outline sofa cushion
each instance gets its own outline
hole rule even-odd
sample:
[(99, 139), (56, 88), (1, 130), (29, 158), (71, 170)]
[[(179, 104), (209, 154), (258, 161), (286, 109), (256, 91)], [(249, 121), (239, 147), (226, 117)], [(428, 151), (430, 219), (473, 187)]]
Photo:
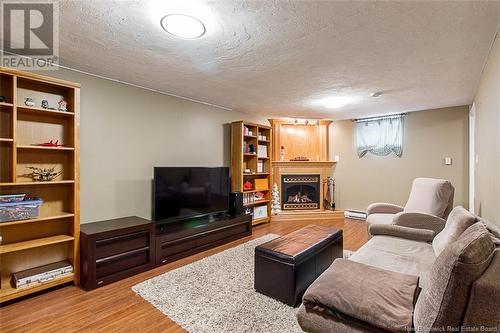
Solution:
[(391, 332), (399, 332), (408, 331), (412, 324), (413, 304), (418, 286), (418, 277), (389, 271), (343, 259), (337, 259), (307, 290), (303, 297), (303, 304), (308, 308), (333, 314), (340, 313), (357, 319)]
[(415, 329), (419, 332), (427, 333), (449, 327), (453, 329), (459, 328), (465, 311), (472, 283), (480, 277), (489, 265), (494, 253), (494, 245), (485, 226), (480, 223), (475, 223), (466, 230), (456, 241), (449, 244), (436, 259), (429, 276), (429, 281), (421, 293), (415, 306), (414, 321)]
[(366, 220), (368, 225), (373, 224), (385, 224), (387, 225), (392, 224), (395, 214), (375, 213), (375, 214), (368, 215)]
[(318, 311), (314, 309), (308, 308), (301, 304), (297, 312), (297, 321), (304, 332), (325, 333), (339, 332), (346, 333), (387, 333), (387, 331), (369, 324), (360, 320), (341, 314), (326, 313), (323, 311)]
[(407, 274), (419, 276), (420, 278), (419, 282), (421, 286), (425, 285), (426, 281), (427, 272), (429, 272), (436, 258), (434, 251), (430, 243), (406, 239), (397, 237), (377, 235), (372, 238), (353, 254), (349, 259), (357, 262), (392, 271)]
[(432, 242), (432, 245), (437, 256), (452, 242), (456, 241), (464, 231), (477, 221), (477, 218), (472, 214), (460, 206), (458, 206), (453, 209), (449, 215), (444, 228), (440, 233), (438, 233)]
[(416, 212), (434, 215), (443, 218), (450, 201), (453, 195), (454, 191), (453, 187), (449, 181), (441, 179), (425, 178), (416, 178), (413, 183), (409, 198), (404, 208), (404, 212)]

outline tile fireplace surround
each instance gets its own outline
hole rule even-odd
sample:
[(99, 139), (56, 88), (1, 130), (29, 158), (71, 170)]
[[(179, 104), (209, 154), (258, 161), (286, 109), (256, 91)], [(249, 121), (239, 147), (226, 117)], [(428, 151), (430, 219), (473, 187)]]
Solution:
[[(280, 195), (283, 200), (282, 176), (291, 175), (289, 176), (308, 175), (319, 175), (320, 181), (319, 179), (319, 209), (324, 209), (323, 201), (324, 197), (324, 193), (326, 190), (326, 185), (322, 184), (327, 177), (332, 175), (333, 167), (335, 162), (331, 161), (319, 162), (307, 161), (301, 162), (289, 161), (281, 162), (277, 161), (272, 163), (273, 175), (273, 181), (279, 186)], [(312, 207), (304, 207), (298, 209), (303, 210), (312, 209), (310, 210), (318, 209), (318, 208)]]

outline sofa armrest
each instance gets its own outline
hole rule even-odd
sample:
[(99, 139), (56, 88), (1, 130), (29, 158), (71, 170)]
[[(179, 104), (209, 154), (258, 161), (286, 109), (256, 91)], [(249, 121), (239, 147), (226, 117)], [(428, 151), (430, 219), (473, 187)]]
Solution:
[(429, 242), (433, 240), (436, 234), (434, 230), (420, 229), (395, 225), (373, 224), (369, 226), (369, 233), (373, 236), (378, 235), (382, 235), (391, 236), (413, 240), (418, 241)]
[(371, 203), (367, 208), (366, 212), (367, 216), (371, 214), (382, 213), (391, 214), (395, 214), (403, 211), (404, 208), (400, 206), (394, 204), (386, 203)]
[(393, 223), (395, 225), (418, 229), (433, 230), (436, 234), (440, 232), (445, 228), (446, 220), (433, 215), (421, 213), (407, 212), (402, 212), (398, 213), (394, 216)]
[(401, 332), (409, 330), (412, 324), (413, 306), (418, 286), (418, 277), (385, 270), (346, 259), (336, 259), (332, 265), (307, 289), (303, 297), (303, 303), (306, 308), (332, 315), (346, 315), (391, 332)]

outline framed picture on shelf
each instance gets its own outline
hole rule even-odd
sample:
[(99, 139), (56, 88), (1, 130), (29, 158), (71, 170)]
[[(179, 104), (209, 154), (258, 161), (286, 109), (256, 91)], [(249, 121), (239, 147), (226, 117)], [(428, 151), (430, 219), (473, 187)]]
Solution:
[(258, 156), (261, 157), (268, 157), (268, 154), (267, 145), (258, 145)]
[(260, 206), (254, 207), (253, 212), (253, 218), (256, 219), (264, 218), (268, 216), (267, 213), (267, 206), (265, 205)]

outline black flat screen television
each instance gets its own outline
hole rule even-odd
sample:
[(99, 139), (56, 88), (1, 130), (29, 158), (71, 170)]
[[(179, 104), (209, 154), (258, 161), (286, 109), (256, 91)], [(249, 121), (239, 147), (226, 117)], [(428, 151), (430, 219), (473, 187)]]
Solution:
[(153, 221), (164, 222), (175, 221), (181, 219), (207, 216), (225, 212), (229, 209), (229, 167), (154, 167), (153, 194)]

